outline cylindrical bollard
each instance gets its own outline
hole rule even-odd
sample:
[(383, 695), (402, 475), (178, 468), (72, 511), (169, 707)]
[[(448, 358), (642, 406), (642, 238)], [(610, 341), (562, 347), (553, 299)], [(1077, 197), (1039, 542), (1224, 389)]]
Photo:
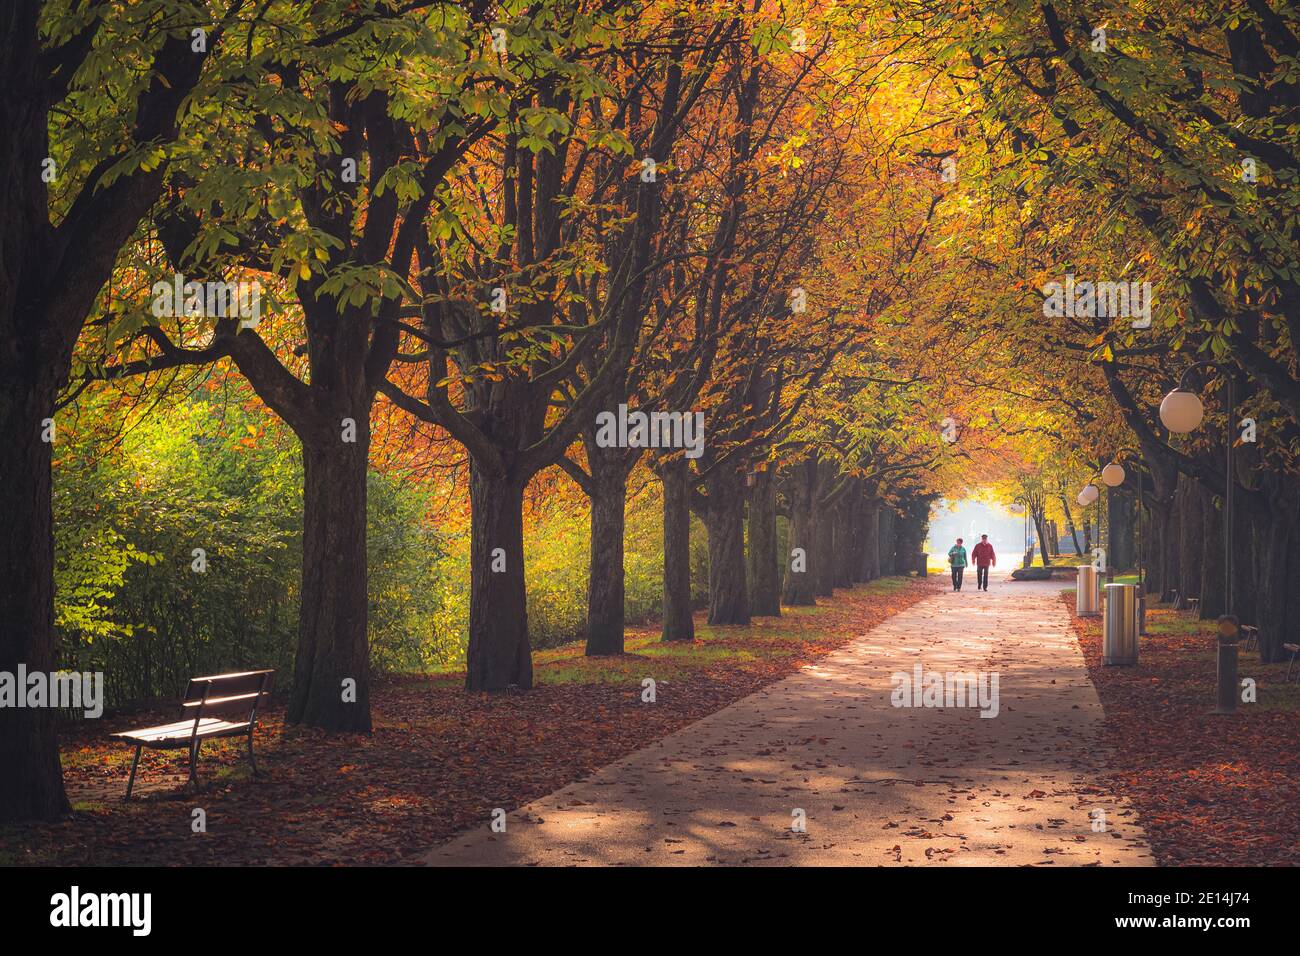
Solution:
[(1098, 580), (1096, 568), (1091, 564), (1077, 566), (1077, 576), (1076, 613), (1078, 617), (1095, 617), (1100, 615)]
[(1238, 644), (1218, 644), (1217, 674), (1217, 697), (1215, 714), (1230, 715), (1236, 712), (1238, 680)]
[(1138, 651), (1137, 586), (1129, 584), (1106, 584), (1105, 589), (1106, 598), (1104, 620), (1103, 665), (1132, 665), (1137, 663)]
[(1217, 641), (1217, 689), (1215, 714), (1231, 715), (1236, 713), (1239, 682), (1238, 671), (1238, 646), (1239, 622), (1235, 615), (1223, 615), (1218, 619), (1219, 631)]

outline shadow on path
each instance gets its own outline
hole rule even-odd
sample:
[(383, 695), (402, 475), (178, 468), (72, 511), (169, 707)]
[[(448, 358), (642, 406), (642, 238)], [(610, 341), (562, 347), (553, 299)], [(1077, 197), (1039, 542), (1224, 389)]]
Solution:
[[(492, 833), (487, 825), (454, 838), (416, 861), (431, 865), (688, 865), (723, 864), (834, 865), (1154, 865), (1154, 860), (1133, 810), (1104, 788), (1097, 743), (1103, 714), (1059, 597), (1060, 583), (1017, 583), (995, 574), (990, 591), (942, 592), (907, 609), (815, 664), (508, 816), (506, 833)], [(893, 706), (894, 673), (912, 674), (919, 663), (924, 673), (979, 672), (998, 678), (997, 715), (982, 718), (978, 707)], [(791, 828), (803, 816), (806, 833)]]

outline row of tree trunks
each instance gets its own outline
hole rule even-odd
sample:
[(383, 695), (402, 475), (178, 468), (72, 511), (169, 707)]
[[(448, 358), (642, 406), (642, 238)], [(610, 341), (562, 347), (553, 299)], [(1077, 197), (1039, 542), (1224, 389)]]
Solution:
[(1289, 567), (1290, 537), (1296, 518), (1287, 493), (1274, 497), (1266, 508), (1236, 505), (1234, 516), (1232, 594), (1229, 600), (1225, 571), (1224, 506), (1222, 498), (1200, 481), (1182, 474), (1170, 500), (1166, 503), (1155, 497), (1148, 502), (1143, 550), (1146, 560), (1148, 592), (1168, 601), (1177, 593), (1181, 607), (1187, 598), (1197, 597), (1200, 618), (1213, 619), (1231, 611), (1243, 623), (1261, 627), (1261, 645), (1268, 645), (1265, 655), (1276, 655), (1275, 647), (1296, 621), (1291, 608), (1291, 597), (1277, 569)]
[[(664, 493), (664, 640), (693, 640), (689, 547), (691, 503), (699, 509), (707, 533), (709, 556), (709, 624), (746, 624), (752, 616), (780, 616), (782, 606), (813, 606), (818, 596), (832, 596), (834, 590), (902, 571), (911, 572), (927, 532), (930, 501), (917, 499), (902, 516), (878, 498), (865, 495), (860, 484), (839, 487), (830, 502), (821, 493), (834, 477), (825, 464), (811, 458), (792, 467), (783, 478), (789, 519), (788, 554), (777, 553), (778, 479), (771, 471), (756, 472), (748, 483), (740, 470), (714, 470), (706, 480), (707, 496), (693, 492), (694, 477), (684, 459), (665, 463), (660, 471)], [(622, 510), (601, 519), (601, 527), (621, 529)], [(597, 543), (593, 538), (592, 567), (598, 562)]]

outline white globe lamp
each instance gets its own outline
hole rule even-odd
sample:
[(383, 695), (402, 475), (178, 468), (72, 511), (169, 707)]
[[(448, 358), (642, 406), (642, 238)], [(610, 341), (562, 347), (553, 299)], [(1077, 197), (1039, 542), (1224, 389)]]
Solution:
[(1180, 387), (1168, 393), (1162, 401), (1159, 408), (1159, 416), (1162, 423), (1171, 433), (1182, 434), (1189, 433), (1199, 426), (1204, 416), (1204, 407), (1202, 401), (1195, 393)]

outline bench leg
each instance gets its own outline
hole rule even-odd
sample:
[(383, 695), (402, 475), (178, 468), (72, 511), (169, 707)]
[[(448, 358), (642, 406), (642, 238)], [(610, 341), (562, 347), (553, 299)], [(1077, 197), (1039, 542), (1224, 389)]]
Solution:
[(196, 766), (199, 750), (202, 742), (197, 740), (191, 745), (190, 752), (189, 777), (186, 785), (197, 785), (197, 779)]
[(248, 754), (254, 778), (260, 775), (257, 768), (254, 751), (253, 742), (253, 734), (251, 728), (247, 736)]
[(137, 745), (132, 764), (125, 796), (124, 801), (129, 801), (132, 793), (134, 779), (136, 774), (138, 763), (141, 753), (142, 745)]
[(1293, 652), (1288, 663), (1288, 669), (1283, 683), (1289, 683), (1290, 681), (1292, 668), (1296, 660), (1297, 654)]

